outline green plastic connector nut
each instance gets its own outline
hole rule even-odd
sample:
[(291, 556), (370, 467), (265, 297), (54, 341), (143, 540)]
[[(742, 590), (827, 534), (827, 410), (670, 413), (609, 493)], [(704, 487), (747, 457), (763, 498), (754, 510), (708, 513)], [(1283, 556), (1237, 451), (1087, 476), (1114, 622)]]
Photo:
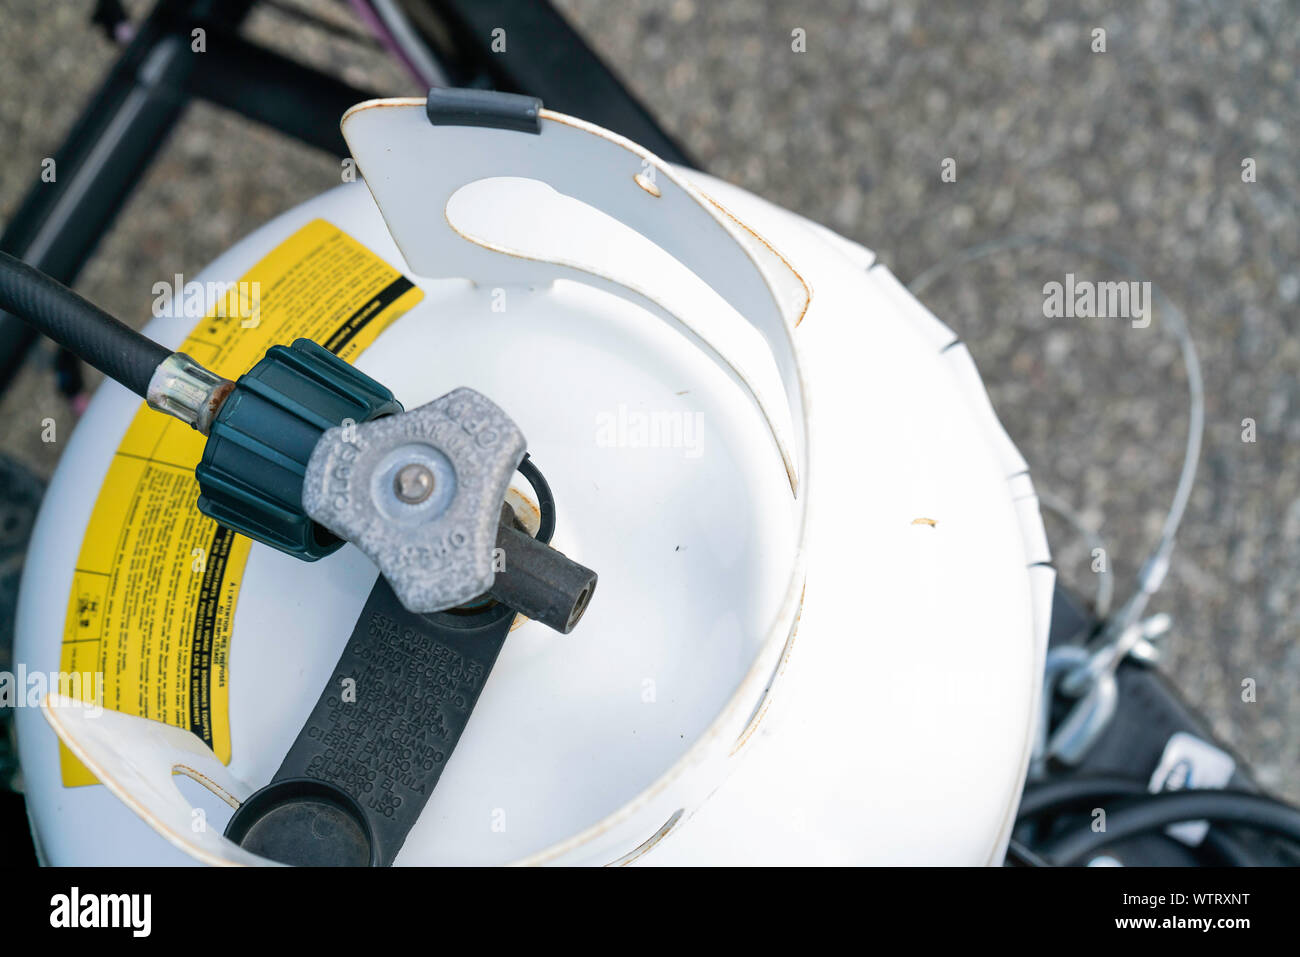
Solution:
[(309, 339), (298, 339), (291, 347), (275, 346), (246, 374), (239, 379), (214, 420), (196, 475), (200, 486), (199, 510), (219, 523), (253, 539), (310, 562), (329, 554), (344, 542), (310, 519), (302, 509), (302, 486), (307, 463), (323, 431), (348, 421), (359, 423), (403, 411), (391, 391)]

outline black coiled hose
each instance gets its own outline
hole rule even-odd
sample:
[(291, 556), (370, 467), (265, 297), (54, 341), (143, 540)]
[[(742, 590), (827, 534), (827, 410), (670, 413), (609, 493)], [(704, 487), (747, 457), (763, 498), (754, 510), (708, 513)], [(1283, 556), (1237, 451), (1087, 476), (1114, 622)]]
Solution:
[(0, 252), (0, 308), (17, 316), (94, 367), (142, 397), (146, 396), (150, 380), (157, 366), (172, 352), (130, 328), (51, 277), (6, 253)]

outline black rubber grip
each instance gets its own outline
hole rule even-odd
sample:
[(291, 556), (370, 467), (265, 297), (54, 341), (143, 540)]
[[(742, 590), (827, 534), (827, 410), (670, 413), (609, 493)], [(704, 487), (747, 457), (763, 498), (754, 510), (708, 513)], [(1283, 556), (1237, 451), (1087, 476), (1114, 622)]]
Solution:
[(535, 97), (489, 90), (450, 88), (435, 88), (430, 90), (426, 103), (426, 113), (431, 124), (436, 126), (445, 125), (495, 128), (537, 134), (541, 133), (541, 117), (542, 101)]

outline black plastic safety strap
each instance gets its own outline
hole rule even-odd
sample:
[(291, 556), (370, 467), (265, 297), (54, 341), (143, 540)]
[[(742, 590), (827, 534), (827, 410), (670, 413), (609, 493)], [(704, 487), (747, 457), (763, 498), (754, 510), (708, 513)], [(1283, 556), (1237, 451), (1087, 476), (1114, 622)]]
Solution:
[(284, 863), (304, 865), (390, 865), (420, 814), (464, 730), (514, 619), (514, 611), (498, 604), (468, 615), (452, 612), (421, 615), (406, 611), (382, 576), (377, 581), (329, 681), (271, 783), (251, 796), (231, 819), (225, 835), (251, 851)]

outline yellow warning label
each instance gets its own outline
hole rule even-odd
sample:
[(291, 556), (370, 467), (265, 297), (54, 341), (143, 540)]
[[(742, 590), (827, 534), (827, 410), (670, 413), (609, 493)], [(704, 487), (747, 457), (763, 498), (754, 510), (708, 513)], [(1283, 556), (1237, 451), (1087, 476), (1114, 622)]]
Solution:
[[(117, 450), (95, 504), (74, 572), (62, 644), (61, 671), (102, 674), (103, 707), (192, 730), (227, 764), (230, 759), (227, 666), (232, 620), (251, 541), (218, 525), (197, 511), (198, 485), (193, 473), (202, 453), (204, 438), (185, 424), (141, 405)], [(271, 346), (307, 337), (352, 362), (390, 323), (420, 301), (424, 294), (390, 265), (330, 223), (314, 219), (282, 243), (225, 292), (224, 299), (194, 328), (179, 350), (232, 381), (250, 369)], [(97, 783), (92, 774), (61, 744), (61, 768), (65, 787)], [(81, 696), (91, 701), (95, 694), (92, 681)]]

